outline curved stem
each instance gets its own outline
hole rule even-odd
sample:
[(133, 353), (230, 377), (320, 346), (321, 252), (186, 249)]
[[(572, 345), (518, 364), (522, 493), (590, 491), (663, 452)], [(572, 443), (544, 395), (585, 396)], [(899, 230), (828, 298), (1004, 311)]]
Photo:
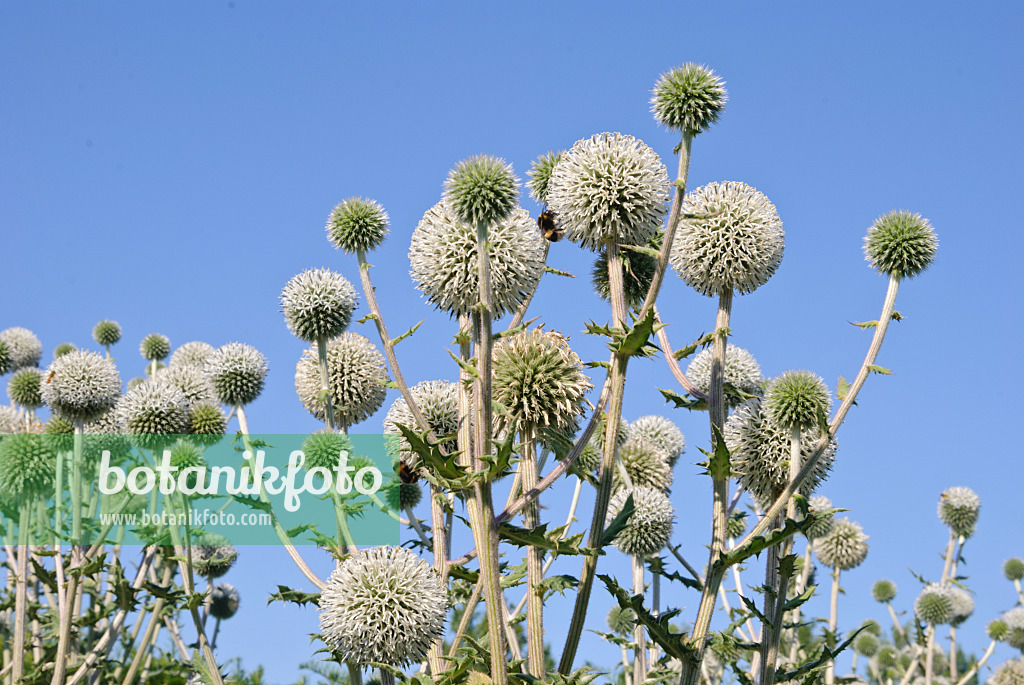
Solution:
[[(674, 377), (687, 392), (689, 394), (699, 399), (708, 400), (707, 395), (698, 390), (692, 382), (685, 374), (681, 368), (678, 361), (675, 357), (665, 327), (660, 327), (657, 332), (656, 335), (664, 355), (666, 361)], [(660, 326), (663, 324), (656, 304), (654, 308), (655, 316), (655, 324)]]

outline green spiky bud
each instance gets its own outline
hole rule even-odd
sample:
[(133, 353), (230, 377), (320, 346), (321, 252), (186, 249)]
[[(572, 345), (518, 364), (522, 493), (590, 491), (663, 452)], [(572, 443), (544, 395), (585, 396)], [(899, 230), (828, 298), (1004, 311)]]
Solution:
[(882, 603), (887, 603), (892, 601), (897, 595), (897, 586), (891, 580), (885, 579), (881, 579), (876, 581), (872, 588), (872, 595), (875, 601)]
[(606, 621), (610, 631), (614, 634), (623, 636), (628, 635), (632, 635), (636, 622), (636, 615), (634, 610), (629, 608), (623, 608), (616, 605), (611, 608), (606, 617)]
[(73, 449), (74, 437), (74, 426), (72, 422), (58, 415), (51, 415), (50, 419), (44, 424), (44, 440), (54, 452), (69, 452)]
[(1009, 631), (1007, 624), (1002, 619), (993, 619), (986, 625), (986, 634), (990, 639), (998, 641), (1005, 641)]
[(158, 361), (167, 358), (170, 353), (171, 346), (170, 341), (166, 336), (158, 333), (153, 333), (148, 335), (141, 341), (139, 350), (143, 358), (149, 361)]
[(949, 586), (944, 584), (932, 583), (924, 588), (918, 596), (914, 604), (914, 612), (916, 617), (923, 622), (938, 625), (949, 623), (953, 617), (953, 601)]
[(612, 498), (609, 504), (606, 521), (606, 526), (619, 514), (629, 497), (633, 496), (634, 508), (633, 514), (627, 519), (625, 526), (614, 539), (613, 544), (625, 554), (640, 557), (646, 557), (662, 550), (668, 543), (671, 537), (675, 513), (668, 496), (660, 490), (647, 487), (639, 487), (632, 490), (619, 490)]
[[(638, 311), (642, 305), (653, 280), (657, 264), (656, 258), (645, 253), (624, 249), (619, 251), (623, 267), (623, 280), (626, 307)], [(591, 275), (596, 293), (605, 301), (610, 301), (611, 293), (609, 277), (607, 250), (602, 250), (595, 260)], [(655, 249), (660, 249), (664, 236), (663, 231), (658, 231), (648, 242), (646, 246)]]
[(790, 370), (773, 379), (769, 384), (764, 397), (765, 408), (770, 419), (786, 430), (795, 427), (803, 429), (822, 425), (825, 421), (831, 405), (831, 398), (827, 387), (822, 379), (812, 372), (801, 370)]
[(13, 365), (13, 360), (10, 348), (5, 341), (0, 340), (0, 375), (3, 375), (10, 371)]
[(718, 120), (727, 100), (727, 96), (723, 81), (709, 67), (692, 63), (687, 63), (663, 74), (655, 85), (651, 101), (653, 117), (659, 124), (692, 136), (704, 132)]
[[(670, 466), (667, 453), (652, 443), (631, 436), (619, 449), (619, 457), (629, 477), (633, 487), (644, 487), (667, 492), (673, 481), (673, 473)], [(613, 487), (617, 489), (628, 487), (618, 467), (613, 473)]]
[(394, 510), (402, 510), (415, 507), (420, 501), (422, 497), (422, 490), (420, 485), (416, 483), (392, 482), (389, 486), (384, 489), (384, 500), (386, 504)]
[[(829, 534), (833, 528), (835, 522), (834, 513), (812, 523), (804, 532), (805, 537), (809, 540), (814, 540), (825, 536)], [(831, 500), (825, 496), (819, 495), (815, 495), (808, 500), (810, 513), (821, 513), (829, 510), (833, 508)]]
[(350, 254), (372, 251), (385, 241), (389, 228), (389, 217), (380, 204), (373, 200), (359, 197), (350, 197), (337, 205), (332, 211), (327, 221), (326, 230), (328, 238), (335, 247)]
[(970, 537), (973, 533), (979, 514), (981, 502), (977, 494), (968, 487), (957, 486), (946, 489), (940, 496), (938, 504), (938, 516), (955, 534), (965, 537)]
[(7, 394), (13, 404), (29, 410), (35, 410), (43, 405), (41, 390), (43, 371), (33, 367), (25, 367), (16, 371), (9, 380), (7, 388)]
[(563, 157), (566, 151), (549, 152), (541, 156), (531, 164), (531, 168), (527, 175), (531, 178), (527, 183), (532, 198), (539, 203), (546, 205), (550, 178), (555, 166)]
[(1013, 557), (1006, 560), (1003, 565), (1003, 572), (1005, 577), (1011, 581), (1018, 581), (1024, 578), (1024, 560), (1014, 557)]
[[(607, 420), (607, 412), (601, 411), (597, 426), (589, 442), (582, 452), (578, 460), (580, 467), (588, 473), (596, 473), (600, 465), (603, 453)], [(620, 419), (619, 429), (616, 438), (616, 446), (621, 447), (629, 438), (629, 425), (624, 419)]]
[(876, 654), (880, 647), (880, 643), (877, 636), (867, 631), (864, 631), (858, 635), (853, 644), (854, 650), (859, 654), (866, 657), (871, 657)]
[(733, 539), (740, 539), (745, 532), (747, 527), (746, 520), (746, 512), (735, 512), (729, 516), (726, 525), (726, 533), (728, 538)]
[(204, 532), (192, 537), (192, 544), (189, 549), (194, 571), (198, 575), (210, 579), (218, 578), (226, 574), (238, 559), (238, 551), (223, 536), (212, 533)]
[(286, 323), (290, 331), (305, 342), (327, 341), (340, 335), (347, 329), (357, 302), (357, 293), (351, 283), (340, 274), (328, 269), (310, 269), (297, 274), (284, 287), (280, 299)]
[(13, 499), (33, 499), (53, 494), (53, 486), (56, 469), (56, 454), (44, 436), (28, 434), (15, 434), (3, 438), (0, 442), (0, 493)]
[(74, 345), (70, 343), (65, 342), (59, 344), (54, 348), (53, 353), (53, 358), (56, 359), (64, 355), (77, 349)]
[(933, 260), (937, 250), (938, 242), (931, 224), (919, 214), (903, 210), (897, 210), (879, 217), (869, 229), (864, 239), (864, 250), (868, 263), (879, 272), (896, 279), (912, 278), (927, 269)]
[(898, 662), (898, 653), (895, 647), (888, 645), (882, 645), (875, 654), (875, 660), (880, 670), (895, 668)]
[(450, 172), (445, 183), (444, 198), (460, 221), (475, 227), (481, 224), (491, 225), (504, 221), (516, 207), (518, 196), (518, 183), (511, 166), (502, 159), (487, 155), (477, 155), (458, 162)]
[(93, 338), (99, 344), (105, 346), (113, 345), (121, 339), (122, 333), (121, 327), (117, 322), (109, 320), (102, 320), (96, 324), (93, 330)]
[(333, 471), (338, 465), (342, 451), (350, 455), (354, 448), (351, 440), (346, 434), (335, 431), (325, 427), (312, 433), (303, 441), (302, 450), (305, 457), (304, 469), (323, 468)]

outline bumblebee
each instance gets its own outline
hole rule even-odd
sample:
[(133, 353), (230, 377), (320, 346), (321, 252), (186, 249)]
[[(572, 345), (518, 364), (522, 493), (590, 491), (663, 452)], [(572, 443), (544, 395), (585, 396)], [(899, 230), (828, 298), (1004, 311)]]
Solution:
[(402, 483), (409, 484), (416, 483), (419, 479), (419, 473), (407, 463), (403, 461), (399, 466), (399, 477)]
[(564, 237), (565, 231), (556, 221), (556, 213), (545, 208), (540, 214), (537, 219), (537, 225), (546, 240), (552, 242), (558, 242)]

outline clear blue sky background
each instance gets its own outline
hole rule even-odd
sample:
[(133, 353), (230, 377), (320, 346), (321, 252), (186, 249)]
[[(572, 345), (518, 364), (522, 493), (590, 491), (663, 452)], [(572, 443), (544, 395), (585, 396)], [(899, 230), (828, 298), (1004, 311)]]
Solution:
[[(550, 4), (392, 3), (371, 9), (328, 2), (276, 3), (237, 0), (206, 3), (5, 3), (0, 10), (0, 327), (27, 326), (44, 340), (46, 360), (60, 341), (91, 347), (91, 327), (103, 317), (120, 320), (126, 336), (115, 349), (124, 378), (142, 374), (136, 345), (147, 332), (163, 332), (177, 345), (191, 340), (251, 342), (271, 361), (266, 393), (249, 409), (254, 431), (304, 432), (317, 426), (297, 401), (291, 376), (303, 345), (288, 333), (276, 302), (282, 285), (303, 268), (328, 266), (357, 281), (355, 260), (334, 252), (322, 229), (332, 206), (352, 194), (378, 199), (390, 213), (393, 234), (371, 259), (383, 309), (394, 332), (428, 317), (417, 337), (399, 347), (406, 377), (413, 382), (457, 375), (443, 347), (451, 341), (452, 323), (421, 300), (408, 275), (408, 238), (423, 212), (438, 200), (447, 170), (465, 156), (487, 152), (509, 160), (522, 178), (536, 156), (605, 130), (642, 137), (674, 168), (675, 137), (657, 127), (649, 114), (649, 92), (659, 73), (689, 60), (708, 64), (726, 80), (730, 100), (721, 122), (694, 142), (690, 187), (716, 180), (745, 180), (772, 198), (785, 224), (787, 253), (771, 283), (734, 304), (733, 341), (752, 350), (769, 376), (794, 367), (814, 370), (829, 382), (856, 373), (870, 336), (846, 322), (877, 318), (886, 284), (862, 260), (861, 237), (876, 216), (898, 207), (920, 212), (934, 223), (942, 244), (933, 269), (904, 286), (896, 307), (906, 318), (892, 329), (879, 361), (895, 375), (871, 378), (841, 434), (838, 463), (822, 491), (864, 526), (872, 547), (864, 566), (846, 575), (839, 623), (846, 629), (884, 613), (868, 596), (872, 581), (887, 576), (899, 584), (898, 607), (909, 609), (918, 588), (907, 567), (936, 578), (947, 532), (934, 514), (939, 493), (950, 485), (969, 485), (983, 498), (980, 525), (964, 554), (979, 610), (960, 632), (964, 646), (979, 654), (987, 646), (983, 625), (1015, 601), (999, 568), (1008, 555), (1024, 556), (1019, 420), (1021, 215), (1022, 9), (1018, 3), (818, 3), (730, 4), (563, 2)], [(315, 611), (264, 603), (276, 583), (310, 589), (279, 549), (247, 548), (228, 579), (241, 589), (244, 607), (222, 632), (219, 654), (266, 666), (272, 682), (293, 681), (317, 625)], [(706, 416), (670, 411), (655, 388), (675, 386), (662, 359), (631, 364), (626, 417), (665, 412), (681, 425), (690, 445), (676, 472), (677, 538), (694, 564), (704, 563), (711, 486), (694, 465), (707, 441)], [(565, 242), (553, 246), (550, 263), (579, 277), (543, 281), (534, 309), (550, 327), (569, 333), (583, 358), (604, 358), (603, 342), (582, 335), (584, 322), (609, 318), (588, 282), (592, 256)], [(660, 304), (676, 347), (713, 327), (715, 305), (669, 275)], [(551, 601), (549, 634), (557, 655), (572, 599)], [(588, 632), (580, 658), (611, 667), (613, 652)], [(674, 587), (663, 594), (691, 620), (698, 598)], [(589, 628), (601, 629), (608, 600), (599, 587)], [(548, 498), (548, 515), (561, 519), (567, 490)], [(628, 565), (614, 553), (601, 566), (625, 579)], [(309, 548), (315, 567), (326, 575), (331, 563)], [(384, 411), (358, 428), (378, 431)], [(579, 518), (589, 522), (590, 491)]]

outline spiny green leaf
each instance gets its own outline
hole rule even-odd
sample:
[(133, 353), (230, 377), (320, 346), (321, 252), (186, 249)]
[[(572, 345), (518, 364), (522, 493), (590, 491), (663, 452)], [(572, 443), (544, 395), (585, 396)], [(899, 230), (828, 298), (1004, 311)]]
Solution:
[(667, 655), (686, 661), (692, 658), (695, 650), (685, 644), (686, 634), (672, 633), (670, 620), (679, 614), (680, 610), (666, 611), (654, 617), (644, 606), (643, 595), (631, 595), (612, 578), (603, 574), (598, 574), (598, 578), (604, 582), (609, 592), (623, 609), (632, 609), (636, 615), (636, 620), (648, 629), (648, 634), (652, 641), (663, 649)]
[(544, 270), (545, 272), (564, 277), (575, 278), (575, 275), (570, 273), (570, 272), (558, 270), (548, 266), (545, 266)]
[(865, 624), (860, 627), (851, 634), (848, 639), (838, 646), (836, 649), (832, 650), (827, 646), (823, 645), (821, 654), (818, 659), (808, 662), (795, 669), (787, 672), (783, 667), (779, 667), (776, 672), (776, 682), (784, 682), (804, 676), (813, 671), (819, 670), (824, 667), (851, 644), (860, 632), (866, 629), (869, 625)]
[(840, 375), (837, 380), (836, 393), (838, 398), (841, 402), (845, 400), (850, 388), (850, 384), (844, 377)]
[(686, 346), (673, 352), (674, 358), (678, 361), (690, 356), (699, 349), (704, 347), (712, 343), (714, 339), (713, 333), (703, 333), (698, 339)]
[(318, 605), (320, 594), (319, 592), (313, 593), (302, 592), (283, 585), (277, 585), (278, 591), (270, 595), (267, 601), (268, 605), (275, 601), (280, 601), (286, 603), (292, 603), (301, 606), (308, 604)]
[(652, 557), (648, 559), (647, 563), (652, 573), (670, 580), (678, 581), (685, 586), (699, 591), (703, 591), (703, 584), (697, 579), (683, 576), (676, 571), (668, 572), (664, 566), (664, 559), (660, 557)]
[(624, 334), (616, 333), (613, 342), (608, 344), (612, 351), (623, 356), (630, 357), (636, 356), (641, 357), (651, 356), (658, 348), (650, 341), (651, 336), (662, 328), (665, 324), (655, 324), (653, 307), (647, 311), (643, 319), (635, 320), (633, 326), (628, 328)]
[(631, 493), (626, 499), (621, 510), (605, 528), (602, 534), (599, 545), (602, 549), (611, 544), (625, 526), (629, 518), (633, 513), (635, 509), (634, 497)]
[(564, 539), (560, 539), (568, 526), (561, 526), (550, 531), (546, 523), (534, 528), (525, 528), (502, 522), (498, 527), (498, 534), (501, 539), (511, 543), (518, 547), (525, 547), (529, 546), (549, 550), (560, 555), (567, 555), (594, 554), (594, 551), (580, 546), (585, 533), (579, 533)]
[(713, 479), (720, 480), (729, 478), (731, 470), (730, 463), (730, 453), (726, 445), (724, 437), (720, 429), (712, 423), (713, 441), (714, 448), (712, 453), (708, 453), (701, 449), (709, 457), (708, 470)]
[(697, 410), (706, 409), (706, 401), (683, 396), (673, 391), (660, 388), (657, 388), (665, 398), (667, 403), (671, 403), (675, 404), (675, 408), (680, 409)]
[(424, 319), (414, 325), (404, 333), (395, 338), (390, 341), (391, 347), (395, 346), (402, 341), (407, 338), (414, 334), (419, 327), (424, 323), (425, 319)]
[(869, 372), (876, 373), (883, 375), (892, 375), (893, 372), (889, 369), (878, 365), (869, 365), (867, 368)]
[(459, 366), (465, 372), (474, 379), (479, 379), (480, 375), (475, 366), (461, 360), (457, 357), (449, 350), (447, 351), (451, 357)]

